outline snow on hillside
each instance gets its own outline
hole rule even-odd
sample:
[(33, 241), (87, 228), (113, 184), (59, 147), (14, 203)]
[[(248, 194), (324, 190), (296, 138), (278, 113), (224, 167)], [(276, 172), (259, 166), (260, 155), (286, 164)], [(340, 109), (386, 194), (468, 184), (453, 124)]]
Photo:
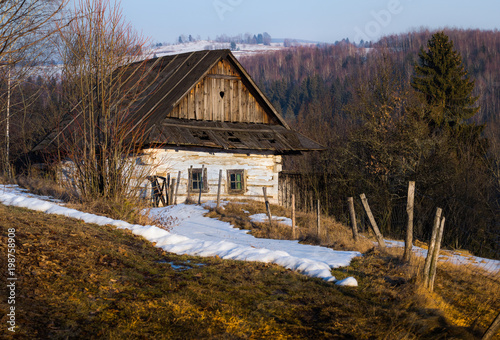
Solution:
[[(488, 259), (466, 254), (462, 252), (440, 249), (439, 261), (446, 262), (457, 265), (462, 265), (478, 267), (489, 272), (495, 273), (500, 272), (500, 261), (496, 260)], [(251, 215), (249, 217), (252, 222), (263, 223), (268, 223), (269, 219), (267, 215), (263, 213)], [(276, 216), (272, 216), (272, 219), (282, 225), (292, 227), (292, 222), (290, 218)], [(405, 246), (404, 242), (386, 239), (384, 239), (387, 247), (395, 247), (404, 248)], [(427, 257), (427, 249), (416, 246), (412, 246), (412, 252), (422, 257)]]
[(170, 232), (155, 226), (149, 226), (133, 225), (126, 222), (86, 213), (64, 207), (43, 197), (32, 195), (16, 186), (10, 185), (0, 185), (0, 204), (22, 207), (47, 213), (61, 215), (82, 220), (88, 223), (95, 223), (101, 225), (112, 225), (118, 228), (131, 230), (134, 234), (142, 236), (163, 250), (174, 253), (208, 257), (218, 256), (224, 259), (228, 259), (274, 263), (309, 276), (321, 278), (327, 281), (334, 282), (338, 285), (357, 286), (356, 278), (350, 277), (338, 282), (331, 274), (331, 268), (348, 266), (353, 258), (362, 255), (358, 252), (336, 251), (323, 247), (300, 244), (296, 241), (258, 239), (248, 235), (248, 231), (237, 229), (227, 223), (204, 216), (207, 210), (200, 206), (181, 204), (171, 207), (153, 209), (151, 213), (158, 218), (167, 217), (176, 223)]
[[(144, 53), (147, 55), (159, 57), (163, 56), (183, 53), (203, 50), (230, 49), (230, 43), (222, 43), (206, 40), (201, 40), (199, 41), (189, 42), (178, 44), (167, 45), (151, 48)], [(238, 58), (242, 56), (247, 56), (257, 54), (281, 50), (287, 48), (281, 43), (271, 43), (270, 45), (256, 44), (236, 44), (236, 49), (231, 52)], [(300, 43), (300, 45), (315, 45), (311, 43)]]
[[(259, 213), (261, 214), (256, 214), (249, 216), (251, 222), (264, 223), (268, 223), (269, 219), (267, 215), (264, 213)], [(292, 221), (290, 218), (277, 216), (271, 216), (273, 221), (277, 221), (280, 225), (281, 224), (292, 227)]]
[[(338, 282), (331, 274), (330, 269), (349, 265), (352, 259), (362, 255), (358, 252), (336, 251), (324, 247), (300, 244), (296, 241), (261, 239), (248, 234), (248, 230), (240, 230), (225, 222), (203, 216), (208, 212), (202, 206), (180, 204), (176, 206), (151, 209), (151, 216), (159, 220), (168, 220), (172, 226), (170, 232), (155, 226), (132, 225), (126, 222), (86, 213), (64, 207), (61, 203), (48, 197), (34, 195), (14, 185), (0, 185), (0, 204), (22, 207), (51, 214), (61, 215), (82, 220), (88, 223), (95, 223), (101, 225), (110, 225), (124, 229), (129, 229), (135, 234), (142, 236), (164, 250), (173, 253), (207, 257), (218, 256), (224, 259), (228, 259), (274, 263), (309, 276), (321, 278), (328, 281), (336, 281), (336, 285), (357, 286), (357, 279), (350, 277)], [(440, 255), (440, 261), (469, 266), (476, 266), (491, 272), (500, 272), (500, 261), (466, 255), (451, 251), (444, 250)], [(268, 219), (266, 215), (251, 215), (252, 220), (264, 222)], [(403, 243), (398, 241), (386, 240), (387, 246), (404, 247)], [(426, 256), (426, 250), (415, 246), (412, 250), (420, 256)], [(289, 225), (289, 221), (285, 218), (277, 217), (280, 222)]]
[[(496, 260), (488, 259), (465, 254), (460, 252), (442, 249), (441, 248), (439, 257), (439, 261), (446, 262), (457, 265), (461, 265), (472, 266), (480, 268), (489, 272), (496, 273), (500, 272), (500, 261)], [(387, 247), (398, 247), (403, 248), (405, 247), (404, 242), (400, 241), (389, 240), (385, 240)], [(412, 252), (422, 257), (426, 257), (428, 252), (427, 250), (416, 246), (412, 246)]]
[[(174, 234), (196, 239), (195, 243), (187, 242), (170, 247), (169, 251), (205, 256), (219, 255), (221, 258), (275, 263), (284, 267), (304, 273), (310, 276), (323, 278), (328, 281), (335, 281), (335, 278), (331, 276), (330, 269), (348, 265), (353, 258), (362, 255), (358, 252), (350, 251), (337, 251), (324, 247), (300, 244), (296, 241), (256, 238), (248, 233), (249, 231), (236, 228), (228, 223), (203, 216), (209, 211), (200, 206), (180, 204), (163, 208), (155, 208), (150, 210), (150, 217), (161, 219), (165, 217), (177, 219), (170, 231)], [(349, 283), (357, 285), (354, 278), (349, 278)]]

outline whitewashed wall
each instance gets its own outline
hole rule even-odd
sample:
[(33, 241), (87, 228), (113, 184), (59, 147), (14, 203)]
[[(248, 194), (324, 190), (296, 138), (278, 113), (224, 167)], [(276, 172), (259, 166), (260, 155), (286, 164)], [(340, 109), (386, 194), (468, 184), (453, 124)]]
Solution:
[[(181, 171), (181, 182), (180, 182), (177, 202), (183, 202), (187, 196), (188, 170), (191, 166), (195, 168), (201, 168), (203, 164), (207, 170), (208, 192), (202, 194), (202, 201), (216, 200), (219, 170), (223, 169), (221, 195), (224, 200), (252, 199), (263, 200), (263, 187), (267, 187), (267, 194), (270, 202), (278, 205), (278, 175), (282, 168), (282, 158), (278, 155), (238, 154), (226, 153), (214, 153), (164, 149), (146, 149), (141, 163), (145, 166), (152, 166), (154, 174), (161, 176), (170, 175), (177, 179), (178, 172)], [(242, 194), (227, 194), (227, 170), (240, 169), (246, 170), (246, 192)], [(191, 199), (198, 198), (198, 193), (192, 193)]]

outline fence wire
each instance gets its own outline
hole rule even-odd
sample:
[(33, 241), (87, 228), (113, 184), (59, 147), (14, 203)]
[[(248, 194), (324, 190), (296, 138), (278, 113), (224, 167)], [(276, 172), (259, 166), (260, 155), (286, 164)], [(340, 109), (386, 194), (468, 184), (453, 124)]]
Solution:
[[(474, 334), (482, 334), (492, 323), (500, 310), (500, 261), (476, 256), (459, 246), (468, 236), (466, 229), (463, 235), (452, 232), (455, 223), (458, 223), (449, 212), (460, 209), (462, 213), (469, 214), (475, 213), (471, 207), (465, 202), (456, 201), (444, 206), (439, 206), (443, 202), (438, 202), (417, 189), (415, 194), (413, 259), (410, 264), (415, 272), (421, 275), (437, 208), (442, 208), (446, 222), (444, 228), (444, 241), (440, 253), (434, 291), (427, 294), (436, 307), (442, 310), (446, 317), (456, 325), (470, 329)], [(349, 210), (347, 204), (347, 197), (334, 197), (343, 191), (338, 189), (339, 184), (323, 175), (304, 175), (295, 173), (280, 175), (280, 204), (289, 208), (291, 201), (291, 194), (295, 195), (296, 209), (306, 211), (313, 211), (316, 200), (320, 199), (323, 213), (334, 217), (347, 225), (351, 225)], [(378, 226), (385, 237), (397, 240), (405, 240), (408, 219), (406, 195), (393, 195), (381, 202), (367, 195)], [(500, 242), (498, 232), (498, 225), (492, 225), (489, 234), (485, 234), (488, 242), (481, 243), (481, 249), (497, 258), (499, 257)], [(369, 232), (370, 224), (358, 195), (354, 200), (358, 227), (361, 232)], [(392, 247), (403, 247), (405, 243), (401, 242), (387, 242)]]

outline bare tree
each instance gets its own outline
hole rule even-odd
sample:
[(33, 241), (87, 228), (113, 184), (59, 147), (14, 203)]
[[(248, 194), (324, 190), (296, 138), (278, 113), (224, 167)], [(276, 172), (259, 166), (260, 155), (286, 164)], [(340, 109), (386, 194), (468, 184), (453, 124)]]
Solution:
[(17, 64), (26, 58), (25, 52), (34, 46), (46, 40), (46, 38), (56, 32), (58, 27), (54, 25), (54, 19), (62, 19), (57, 17), (62, 11), (68, 0), (0, 0), (0, 55), (2, 59), (2, 65), (13, 64)]
[(62, 20), (58, 16), (62, 11), (68, 0), (0, 0), (0, 76), (6, 85), (0, 94), (1, 110), (6, 113), (0, 122), (4, 124), (5, 137), (2, 150), (3, 156), (2, 168), (5, 175), (10, 176), (10, 145), (11, 93), (12, 88), (18, 86), (32, 71), (34, 66), (41, 56), (45, 55), (47, 38), (57, 31), (56, 20)]
[(61, 31), (61, 37), (64, 44), (63, 54), (64, 66), (62, 74), (67, 100), (70, 105), (70, 112), (63, 127), (64, 133), (59, 134), (58, 139), (61, 155), (70, 159), (77, 188), (83, 200), (90, 200), (100, 197), (108, 199), (119, 199), (130, 195), (137, 179), (132, 161), (128, 156), (140, 148), (140, 125), (130, 134), (131, 128), (124, 123), (129, 115), (130, 103), (141, 96), (144, 80), (148, 73), (141, 67), (140, 52), (146, 41), (132, 29), (130, 25), (125, 23), (118, 3), (108, 0), (79, 0), (76, 4), (74, 19), (67, 28)]

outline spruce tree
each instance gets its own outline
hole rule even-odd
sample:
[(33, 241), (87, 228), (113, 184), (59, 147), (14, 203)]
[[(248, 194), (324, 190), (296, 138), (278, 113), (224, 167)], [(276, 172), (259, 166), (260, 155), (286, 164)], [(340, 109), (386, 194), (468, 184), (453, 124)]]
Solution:
[(423, 98), (427, 105), (425, 117), (433, 131), (451, 128), (456, 131), (467, 125), (465, 121), (475, 115), (479, 109), (475, 104), (477, 97), (472, 95), (474, 87), (474, 81), (470, 80), (462, 64), (462, 57), (453, 47), (453, 43), (444, 32), (436, 32), (427, 43), (427, 52), (422, 47), (419, 54), (419, 63), (415, 65), (415, 72), (410, 83), (414, 89), (423, 94)]
[[(427, 45), (427, 50), (421, 49), (419, 55), (419, 62), (415, 67), (411, 83), (412, 87), (421, 94), (424, 109), (417, 115), (424, 118), (424, 123), (430, 129), (426, 132), (431, 135), (423, 140), (422, 147), (417, 153), (422, 156), (415, 169), (415, 179), (421, 189), (428, 197), (432, 197), (433, 204), (446, 207), (448, 228), (443, 243), (456, 247), (477, 245), (475, 238), (481, 238), (489, 227), (484, 218), (494, 209), (488, 196), (492, 194), (489, 187), (487, 157), (488, 143), (486, 139), (481, 137), (484, 126), (470, 121), (480, 108), (475, 104), (478, 98), (473, 95), (474, 81), (468, 76), (459, 53), (454, 50), (453, 43), (443, 31), (433, 34)], [(480, 242), (487, 242), (484, 237)], [(417, 118), (416, 123), (423, 122)]]

